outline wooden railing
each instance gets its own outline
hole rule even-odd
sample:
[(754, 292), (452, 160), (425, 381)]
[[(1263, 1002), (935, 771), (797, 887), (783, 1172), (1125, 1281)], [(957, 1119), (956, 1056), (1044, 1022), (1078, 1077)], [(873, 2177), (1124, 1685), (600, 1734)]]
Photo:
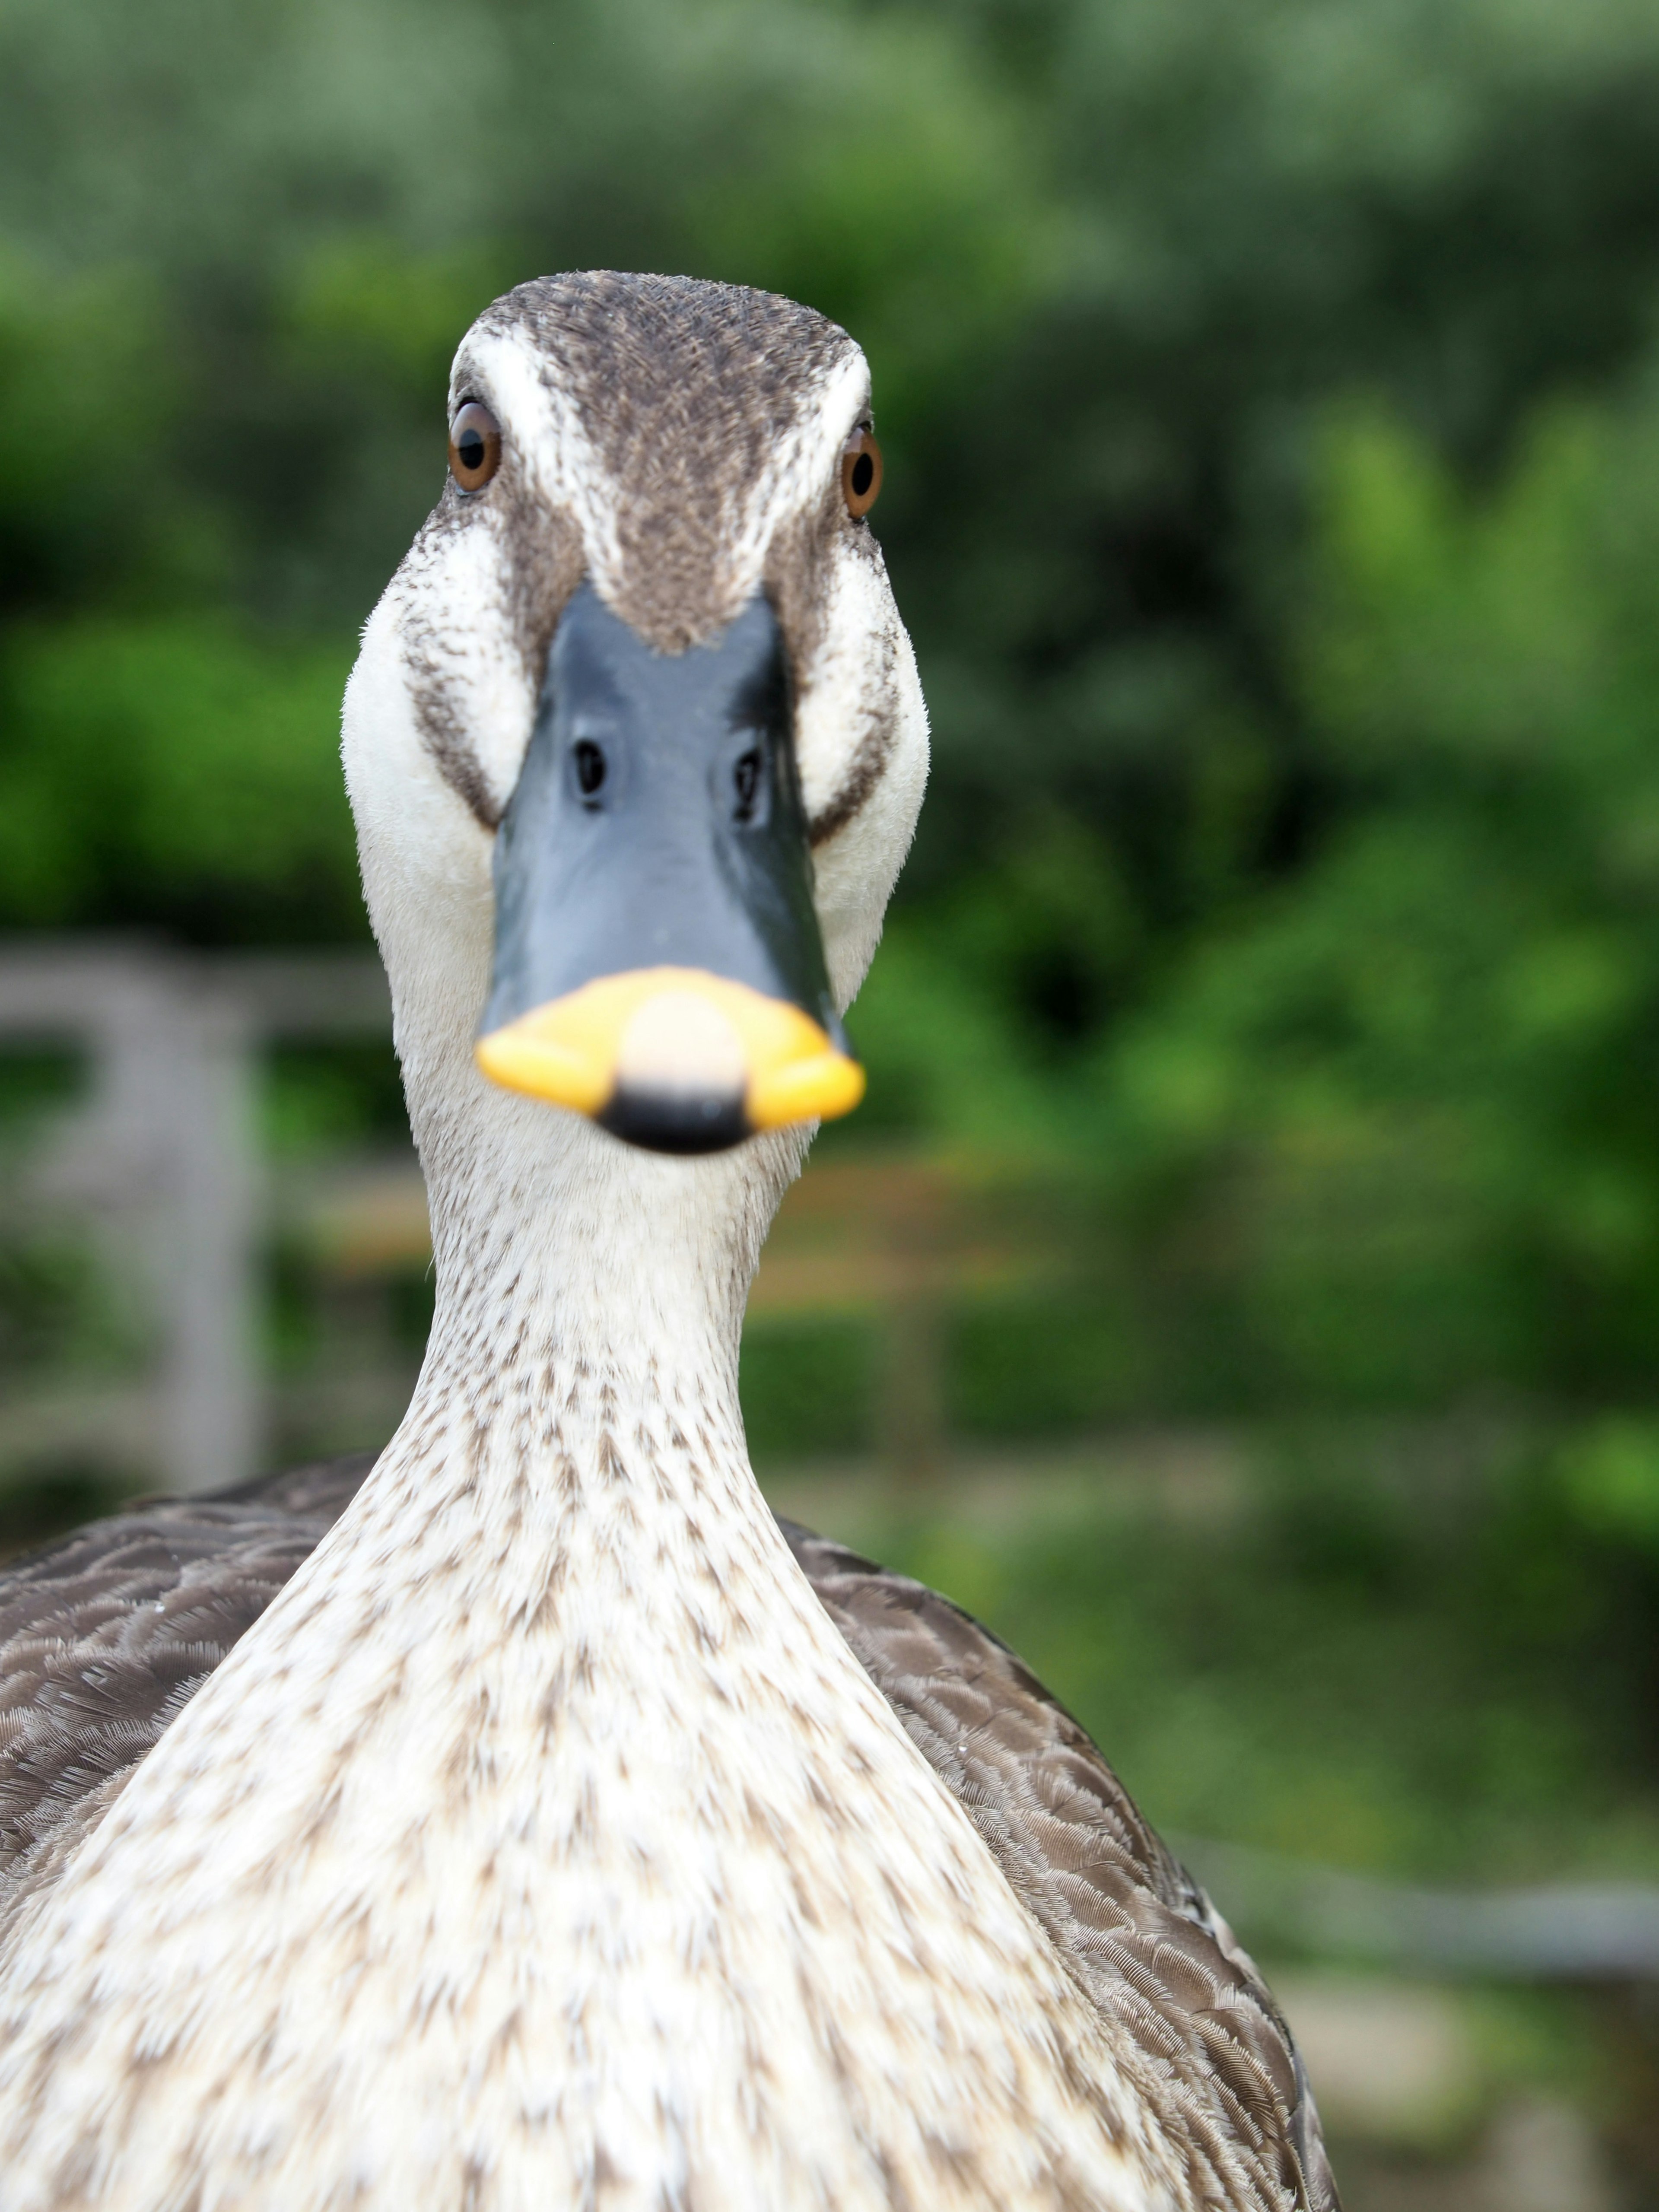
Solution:
[(87, 1059), (88, 1094), (29, 1173), (34, 1198), (92, 1215), (119, 1268), (135, 1275), (158, 1347), (154, 1375), (131, 1389), (98, 1395), (71, 1388), (10, 1409), (10, 1448), (116, 1441), (121, 1460), (149, 1466), (171, 1487), (194, 1492), (244, 1478), (263, 1460), (264, 1389), (258, 1351), (258, 1254), (265, 1219), (264, 1178), (254, 1114), (258, 1056), (275, 1041), (389, 1036), (391, 1004), (379, 962), (360, 954), (191, 957), (120, 943), (27, 944), (0, 950), (0, 1038), (11, 1046), (68, 1046)]

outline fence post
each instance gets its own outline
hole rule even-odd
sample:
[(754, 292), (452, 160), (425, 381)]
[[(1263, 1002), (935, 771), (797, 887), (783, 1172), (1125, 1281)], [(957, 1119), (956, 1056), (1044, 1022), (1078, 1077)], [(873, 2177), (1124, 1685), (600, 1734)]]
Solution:
[(257, 1236), (261, 1194), (255, 1146), (252, 1045), (245, 1014), (226, 995), (205, 991), (181, 973), (173, 995), (172, 1126), (167, 1133), (168, 1181), (173, 1198), (162, 1261), (167, 1311), (162, 1425), (167, 1487), (191, 1494), (244, 1480), (257, 1472), (264, 1437), (262, 1393), (257, 1359)]
[(936, 1174), (921, 1165), (908, 1164), (884, 1178), (887, 1296), (883, 1307), (884, 1343), (879, 1416), (881, 1455), (899, 1481), (923, 1486), (942, 1475), (945, 1459), (945, 1362), (943, 1249), (946, 1194)]
[(198, 1493), (257, 1474), (266, 1437), (258, 1357), (259, 1245), (265, 1194), (255, 1123), (257, 1054), (269, 1036), (351, 1037), (386, 1034), (390, 1011), (384, 974), (372, 957), (347, 952), (266, 957), (176, 954), (136, 944), (94, 940), (0, 945), (0, 1037), (50, 1042), (72, 1039), (91, 1055), (92, 1095), (59, 1128), (29, 1176), (37, 1199), (88, 1210), (99, 1227), (112, 1280), (122, 1285), (153, 1353), (142, 1407), (124, 1410), (120, 1451), (133, 1464), (151, 1467), (162, 1488)]

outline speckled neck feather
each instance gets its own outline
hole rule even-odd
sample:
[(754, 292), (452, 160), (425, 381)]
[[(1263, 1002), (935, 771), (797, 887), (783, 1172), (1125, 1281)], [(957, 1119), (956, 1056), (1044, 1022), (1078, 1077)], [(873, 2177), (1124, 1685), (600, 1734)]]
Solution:
[[(737, 1322), (760, 1224), (790, 1162), (784, 1148), (742, 1169), (753, 1205), (711, 1206), (694, 1170), (627, 1160), (625, 1175), (522, 1191), (510, 1233), (440, 1179), (440, 1323), (411, 1412), (353, 1506), (162, 1739), (53, 1890), (21, 1917), (0, 1973), (0, 2203), (10, 2212), (58, 2207), (610, 2206), (1125, 2206), (1163, 2203), (1167, 2171), (1090, 2010), (816, 1601), (760, 1498), (744, 1455), (735, 1397)], [(615, 1338), (581, 1255), (640, 1237), (629, 1337)], [(574, 1128), (556, 1137), (570, 1166), (610, 1142)]]

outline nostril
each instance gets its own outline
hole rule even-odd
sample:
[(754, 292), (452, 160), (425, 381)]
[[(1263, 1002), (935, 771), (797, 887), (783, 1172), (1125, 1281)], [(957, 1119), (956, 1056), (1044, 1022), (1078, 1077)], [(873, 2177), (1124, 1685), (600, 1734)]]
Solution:
[(759, 750), (752, 748), (739, 757), (734, 766), (733, 775), (737, 802), (736, 818), (740, 823), (752, 820), (761, 781), (762, 761)]
[(599, 793), (606, 778), (606, 762), (602, 748), (590, 740), (580, 740), (573, 748), (574, 764), (579, 789), (584, 798), (592, 798)]

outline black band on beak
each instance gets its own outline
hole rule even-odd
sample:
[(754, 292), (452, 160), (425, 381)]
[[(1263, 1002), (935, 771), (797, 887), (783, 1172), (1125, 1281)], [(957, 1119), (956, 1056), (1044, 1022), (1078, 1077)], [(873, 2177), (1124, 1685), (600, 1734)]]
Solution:
[(717, 639), (675, 656), (655, 654), (585, 581), (568, 604), (554, 639), (535, 727), (496, 844), (495, 972), (478, 1047), (479, 1066), (496, 1080), (588, 1113), (628, 1140), (672, 1152), (718, 1150), (760, 1128), (849, 1109), (864, 1087), (831, 1002), (811, 891), (810, 849), (794, 768), (788, 666), (775, 615), (757, 596)]

